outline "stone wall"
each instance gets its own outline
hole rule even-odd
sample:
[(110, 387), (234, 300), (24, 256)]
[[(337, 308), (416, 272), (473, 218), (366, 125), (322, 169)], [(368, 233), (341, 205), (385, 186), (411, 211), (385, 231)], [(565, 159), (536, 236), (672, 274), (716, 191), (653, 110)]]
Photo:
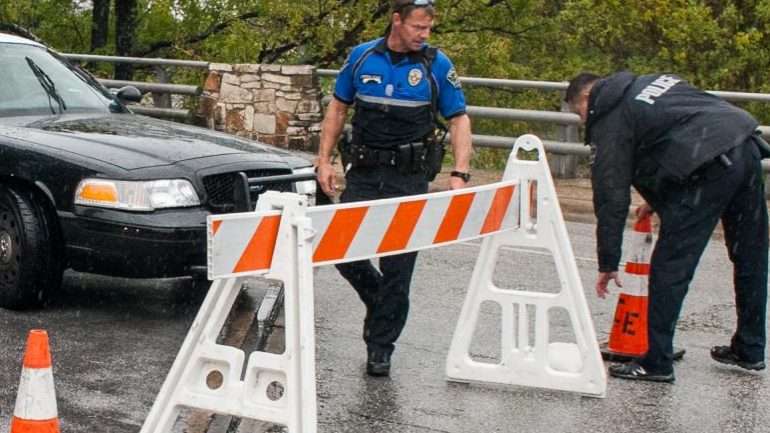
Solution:
[(199, 114), (203, 123), (211, 128), (286, 148), (316, 151), (320, 137), (320, 123), (322, 119), (321, 94), (314, 66), (305, 65), (296, 66), (286, 65), (246, 64), (229, 65), (225, 64), (211, 64), (201, 98)]

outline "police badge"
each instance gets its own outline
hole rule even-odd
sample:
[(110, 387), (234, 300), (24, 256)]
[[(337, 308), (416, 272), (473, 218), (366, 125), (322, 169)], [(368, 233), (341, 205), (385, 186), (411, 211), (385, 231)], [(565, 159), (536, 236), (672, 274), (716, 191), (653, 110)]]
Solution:
[(411, 87), (412, 86), (416, 86), (419, 84), (423, 77), (423, 72), (422, 70), (418, 68), (414, 68), (409, 71), (408, 77), (408, 81)]

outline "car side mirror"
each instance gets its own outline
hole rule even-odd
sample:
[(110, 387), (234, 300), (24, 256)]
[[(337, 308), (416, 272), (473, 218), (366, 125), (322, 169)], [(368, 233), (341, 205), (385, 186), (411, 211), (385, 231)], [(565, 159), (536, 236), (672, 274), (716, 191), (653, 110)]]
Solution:
[(142, 93), (138, 88), (129, 85), (121, 88), (114, 92), (115, 96), (122, 102), (140, 102), (142, 98)]

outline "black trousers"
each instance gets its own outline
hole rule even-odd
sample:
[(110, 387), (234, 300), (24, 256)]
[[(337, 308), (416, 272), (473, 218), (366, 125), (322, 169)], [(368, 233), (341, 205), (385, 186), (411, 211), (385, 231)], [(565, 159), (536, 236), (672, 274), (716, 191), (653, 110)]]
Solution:
[[(340, 273), (354, 288), (365, 305), (367, 310), (364, 326), (364, 337), (368, 350), (389, 353), (393, 352), (395, 342), (404, 328), (409, 310), (409, 299), (410, 283), (418, 253), (414, 252), (383, 257), (379, 261), (379, 270), (368, 260), (347, 263), (336, 265)], [(379, 166), (372, 168), (353, 168), (346, 174), (346, 187), (341, 196), (341, 202), (349, 202), (388, 198), (427, 193), (428, 184), (423, 173), (408, 175), (400, 174), (394, 166)]]
[(650, 203), (659, 215), (661, 222), (659, 238), (652, 255), (649, 288), (648, 332), (649, 350), (640, 363), (650, 371), (664, 373), (673, 371), (673, 340), (676, 323), (697, 264), (717, 223), (721, 219), (730, 260), (733, 264), (737, 327), (731, 341), (732, 349), (744, 359), (751, 362), (765, 360), (768, 257), (768, 214), (759, 154), (752, 139), (726, 153), (732, 164), (729, 168), (719, 162), (705, 170), (700, 178), (683, 184), (670, 184)]

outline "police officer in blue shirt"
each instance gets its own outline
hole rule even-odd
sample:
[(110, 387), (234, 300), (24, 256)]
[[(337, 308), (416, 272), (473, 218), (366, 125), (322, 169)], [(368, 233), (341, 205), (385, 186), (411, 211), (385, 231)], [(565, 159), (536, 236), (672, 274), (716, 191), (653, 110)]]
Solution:
[[(436, 135), (439, 114), (447, 121), (455, 160), (449, 183), (452, 189), (463, 188), (469, 180), (469, 164), (472, 150), (470, 120), (466, 113), (465, 99), (455, 69), (447, 56), (426, 43), (431, 31), (435, 13), (434, 0), (392, 0), (391, 22), (385, 36), (355, 47), (341, 70), (336, 82), (334, 97), (329, 105), (323, 122), (317, 170), (319, 183), (324, 193), (331, 196), (335, 193), (335, 174), (331, 162), (332, 151), (343, 130), (349, 107), (354, 105), (352, 139), (342, 151), (346, 174), (346, 187), (340, 198), (342, 202), (378, 199), (425, 193), (437, 169), (430, 161), (440, 161), (442, 153)], [(367, 374), (374, 376), (388, 376), (390, 371), (390, 360), (394, 345), (405, 324), (409, 307), (409, 288), (417, 253), (406, 253), (380, 258), (380, 271), (368, 260), (338, 265), (338, 270), (354, 287), (366, 307), (363, 337), (367, 345)]]

